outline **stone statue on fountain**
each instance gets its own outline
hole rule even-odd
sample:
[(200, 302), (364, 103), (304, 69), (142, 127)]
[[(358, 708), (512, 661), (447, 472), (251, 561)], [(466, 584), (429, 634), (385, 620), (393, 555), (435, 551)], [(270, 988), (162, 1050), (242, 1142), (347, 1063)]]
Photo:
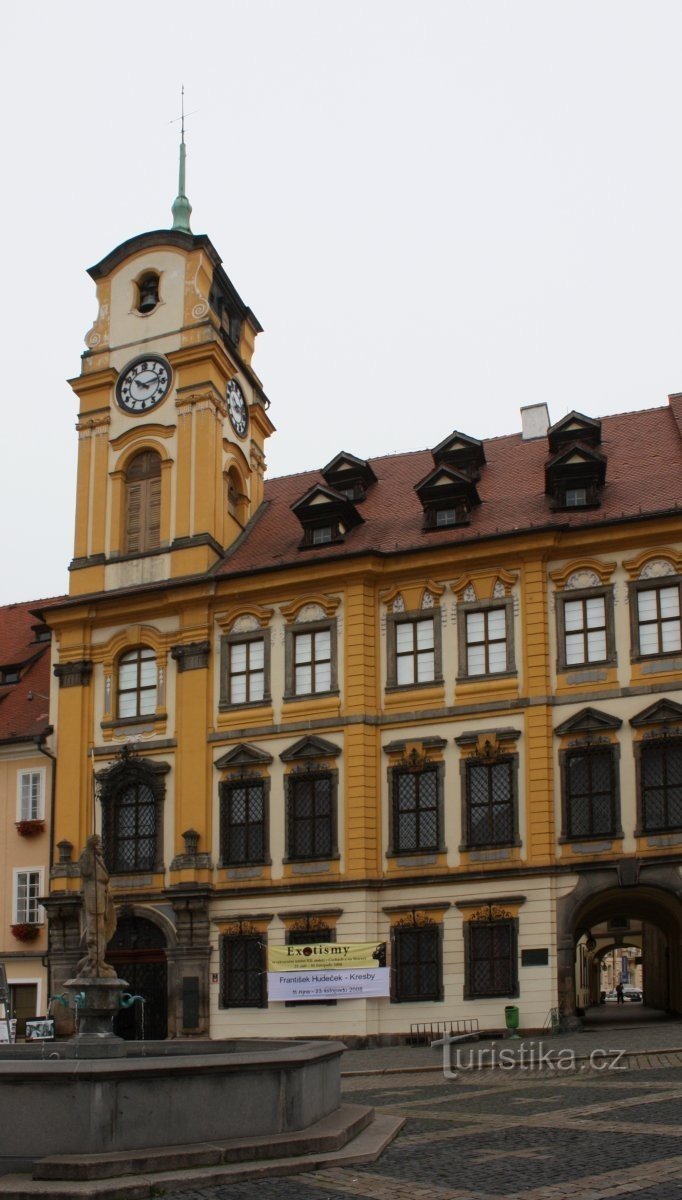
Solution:
[(109, 885), (109, 876), (103, 857), (100, 837), (95, 834), (89, 836), (79, 859), (79, 864), (83, 885), (83, 906), (85, 939), (87, 953), (78, 963), (76, 975), (81, 978), (93, 978), (116, 977), (116, 970), (105, 961), (106, 948), (116, 928), (116, 917), (115, 908)]

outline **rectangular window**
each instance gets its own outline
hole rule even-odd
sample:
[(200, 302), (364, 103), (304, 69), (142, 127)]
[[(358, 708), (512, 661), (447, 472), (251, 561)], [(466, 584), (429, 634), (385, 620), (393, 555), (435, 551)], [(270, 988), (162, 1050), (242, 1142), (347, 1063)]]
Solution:
[(615, 748), (585, 748), (566, 752), (563, 761), (563, 775), (566, 837), (573, 838), (612, 836), (618, 832), (617, 776), (614, 755)]
[(440, 845), (440, 786), (438, 769), (434, 768), (420, 771), (393, 770), (392, 775), (393, 799), (393, 852), (421, 851), (438, 849)]
[(254, 636), (233, 634), (224, 636), (221, 640), (221, 674), (220, 703), (221, 707), (245, 704), (258, 704), (269, 700), (269, 681), (270, 637), (269, 633)]
[(642, 827), (644, 832), (651, 833), (682, 827), (682, 741), (670, 738), (670, 740), (641, 745), (640, 758), (640, 779)]
[(42, 924), (44, 919), (44, 910), (37, 900), (42, 891), (42, 872), (38, 870), (14, 870), (14, 924)]
[(643, 656), (651, 656), (679, 652), (682, 647), (680, 611), (680, 595), (679, 584), (671, 586), (649, 587), (637, 591), (637, 626), (639, 654)]
[(332, 542), (334, 535), (334, 531), (333, 527), (328, 525), (315, 527), (310, 531), (311, 535), (311, 544), (316, 545), (326, 544)]
[(471, 921), (465, 922), (466, 954), (465, 998), (479, 998), (501, 996), (516, 996), (518, 991), (517, 947), (516, 924), (515, 920), (485, 921)]
[(264, 935), (256, 934), (246, 935), (226, 935), (221, 938), (220, 981), (220, 1008), (241, 1007), (267, 1007), (267, 998)]
[(266, 785), (264, 780), (250, 779), (242, 779), (221, 783), (220, 788), (220, 852), (222, 865), (235, 865), (264, 862), (266, 849)]
[(467, 844), (472, 847), (479, 847), (514, 844), (515, 839), (515, 783), (517, 762), (514, 757), (490, 762), (465, 762), (465, 791)]
[(442, 980), (442, 948), (441, 927), (433, 925), (405, 927), (398, 926), (393, 929), (393, 1000), (397, 1002), (416, 1001), (437, 1001), (443, 999)]
[(17, 820), (26, 821), (44, 819), (44, 770), (37, 769), (32, 771), (23, 771), (18, 773), (18, 793)]
[(294, 695), (315, 694), (329, 692), (332, 687), (332, 668), (331, 631), (328, 628), (294, 635)]
[(293, 774), (287, 777), (288, 821), (288, 857), (292, 859), (319, 859), (328, 858), (336, 852), (335, 807), (333, 780), (331, 772), (315, 774), (307, 772), (299, 776)]
[(566, 507), (575, 507), (586, 506), (588, 502), (588, 493), (587, 489), (583, 487), (577, 488), (567, 488), (565, 492), (564, 502)]
[(565, 658), (567, 666), (606, 661), (607, 657), (606, 608), (604, 595), (564, 601), (565, 649)]
[(458, 524), (459, 516), (457, 508), (442, 508), (435, 511), (435, 527), (444, 527)]
[(466, 633), (466, 675), (477, 676), (507, 672), (507, 641), (506, 608), (491, 608), (465, 613)]
[(265, 651), (263, 638), (250, 641), (232, 643), (228, 648), (228, 677), (229, 703), (236, 704), (257, 702), (264, 700), (265, 690)]
[(396, 681), (399, 687), (417, 683), (432, 682), (435, 678), (435, 662), (434, 621), (432, 616), (424, 619), (397, 622), (394, 627), (395, 635)]

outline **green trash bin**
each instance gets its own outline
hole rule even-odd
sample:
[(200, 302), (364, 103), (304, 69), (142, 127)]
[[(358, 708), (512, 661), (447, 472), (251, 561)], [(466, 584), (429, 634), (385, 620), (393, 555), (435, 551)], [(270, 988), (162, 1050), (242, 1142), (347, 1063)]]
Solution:
[(510, 1032), (510, 1038), (518, 1038), (519, 1036), (516, 1032), (519, 1025), (519, 1008), (515, 1005), (507, 1005), (505, 1008), (505, 1021), (506, 1027)]

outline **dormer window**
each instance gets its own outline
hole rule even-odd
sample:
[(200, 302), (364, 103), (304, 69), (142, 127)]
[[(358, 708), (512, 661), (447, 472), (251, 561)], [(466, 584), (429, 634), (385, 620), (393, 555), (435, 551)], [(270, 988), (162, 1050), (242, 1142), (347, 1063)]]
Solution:
[(600, 451), (582, 443), (571, 443), (560, 450), (547, 463), (545, 469), (545, 492), (552, 500), (552, 507), (556, 510), (599, 507), (599, 492), (605, 482), (607, 459)]
[(480, 502), (474, 480), (467, 474), (452, 467), (440, 466), (431, 471), (415, 488), (424, 510), (424, 531), (441, 529), (468, 523), (469, 515), (473, 507)]
[(363, 521), (351, 500), (341, 492), (317, 484), (304, 496), (291, 507), (303, 527), (304, 536), (299, 549), (326, 545), (345, 540), (346, 533)]
[(475, 482), (480, 479), (481, 469), (486, 463), (482, 441), (455, 431), (431, 451), (436, 466), (446, 466), (466, 475)]
[(551, 457), (545, 467), (546, 494), (552, 499), (552, 507), (556, 510), (597, 507), (600, 503), (599, 492), (605, 482), (607, 460), (605, 454), (600, 450), (601, 438), (601, 422), (573, 411), (548, 430), (547, 437)]
[(355, 503), (359, 503), (365, 499), (367, 491), (376, 480), (376, 476), (368, 463), (346, 452), (340, 452), (322, 471), (323, 478), (330, 488)]
[(5, 668), (0, 668), (0, 684), (14, 684), (20, 682), (20, 670), (16, 667), (7, 667)]
[(147, 272), (140, 279), (138, 283), (138, 298), (137, 311), (144, 315), (151, 313), (159, 303), (159, 290), (160, 276), (155, 272)]

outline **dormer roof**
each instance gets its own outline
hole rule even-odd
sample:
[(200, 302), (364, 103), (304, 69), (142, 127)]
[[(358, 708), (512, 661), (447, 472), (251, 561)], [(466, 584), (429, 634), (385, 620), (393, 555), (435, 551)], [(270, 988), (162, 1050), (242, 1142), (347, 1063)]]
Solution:
[(458, 431), (454, 431), (431, 451), (434, 461), (438, 466), (445, 465), (470, 473), (474, 478), (479, 478), (480, 468), (486, 464), (485, 452), (481, 441)]
[(590, 418), (574, 410), (550, 427), (547, 434), (550, 453), (555, 454), (569, 443), (580, 442), (589, 446), (595, 447), (601, 444), (601, 420)]
[(368, 462), (344, 451), (338, 454), (322, 469), (321, 473), (329, 487), (337, 491), (348, 494), (351, 499), (358, 501), (363, 500), (369, 487), (377, 481), (375, 473)]

